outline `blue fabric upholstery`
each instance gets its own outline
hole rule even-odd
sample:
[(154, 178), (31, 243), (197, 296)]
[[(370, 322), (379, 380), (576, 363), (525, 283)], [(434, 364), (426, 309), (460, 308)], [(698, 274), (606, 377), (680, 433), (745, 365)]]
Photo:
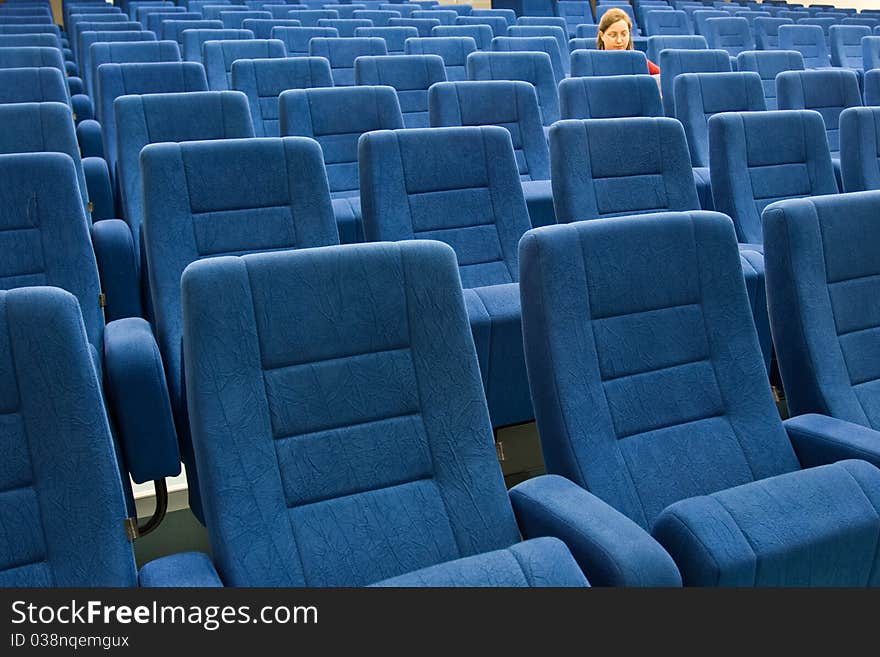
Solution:
[(566, 77), (565, 69), (558, 41), (552, 37), (543, 36), (539, 37), (511, 37), (503, 36), (492, 39), (491, 50), (498, 52), (545, 52), (550, 58), (556, 84)]
[[(326, 4), (321, 8), (336, 10), (339, 17), (338, 20), (355, 20), (354, 11), (367, 10), (367, 5), (363, 4), (342, 4), (337, 3), (333, 4)], [(335, 20), (333, 19), (318, 19), (321, 20)]]
[(618, 75), (616, 76), (584, 77), (575, 77), (561, 81), (559, 88), (561, 119), (587, 119), (637, 117), (656, 117), (663, 116), (663, 110), (657, 83), (650, 75)]
[(156, 34), (150, 31), (129, 30), (113, 32), (93, 31), (81, 33), (80, 38), (81, 50), (78, 64), (85, 87), (86, 92), (90, 97), (95, 98), (96, 82), (92, 75), (96, 69), (92, 62), (91, 55), (91, 46), (99, 43), (148, 42), (155, 42), (157, 38)]
[(429, 114), (431, 127), (500, 125), (510, 132), (531, 225), (536, 226), (556, 223), (550, 181), (549, 153), (541, 122), (541, 117), (534, 88), (530, 84), (519, 81), (469, 81), (437, 83), (429, 89)]
[(408, 38), (418, 38), (418, 29), (411, 27), (359, 27), (355, 29), (355, 36), (361, 38), (381, 38), (385, 40), (386, 44), (387, 53), (393, 55), (400, 55), (405, 54), (405, 43)]
[(674, 81), (676, 76), (683, 73), (720, 72), (731, 72), (731, 60), (727, 52), (723, 50), (703, 50), (663, 49), (659, 56), (659, 65), (661, 69), (661, 96), (666, 116), (673, 118), (676, 114), (674, 100)]
[(843, 187), (843, 191), (850, 192), (880, 189), (880, 124), (880, 107), (856, 107), (845, 109), (840, 115), (839, 123), (840, 129), (840, 159)]
[(482, 15), (478, 16), (474, 16), (458, 17), (455, 22), (455, 25), (464, 26), (488, 26), (492, 29), (493, 37), (506, 35), (509, 25), (506, 18), (497, 16), (487, 16)]
[[(781, 199), (834, 193), (838, 191), (822, 118), (817, 112), (807, 110), (757, 113), (723, 113), (712, 116), (709, 121), (709, 144), (711, 181), (716, 208), (732, 218), (740, 241), (755, 244), (762, 243), (761, 213), (768, 204)], [(774, 135), (769, 141), (766, 135)]]
[(323, 57), (329, 61), (333, 79), (334, 86), (353, 86), (355, 82), (355, 60), (361, 56), (385, 56), (387, 51), (384, 39), (374, 38), (327, 38), (317, 37), (311, 39), (309, 43), (309, 53), (311, 57)]
[[(568, 36), (566, 30), (561, 27), (549, 25), (524, 24), (508, 27), (506, 36), (520, 38), (551, 37), (555, 38), (557, 43), (561, 61), (562, 68), (565, 74), (569, 73), (570, 63), (567, 57), (565, 56), (568, 44)], [(549, 53), (553, 57), (552, 50)]]
[(572, 54), (576, 50), (598, 50), (595, 38), (573, 38), (569, 40), (569, 50)]
[(372, 21), (365, 19), (318, 19), (318, 27), (331, 27), (337, 29), (340, 37), (351, 38), (356, 36), (355, 32), (358, 27), (373, 27)]
[(663, 35), (648, 37), (647, 56), (649, 60), (658, 63), (660, 62), (660, 52), (664, 49), (689, 50), (704, 50), (708, 48), (706, 38), (700, 35)]
[[(880, 36), (862, 37), (862, 47), (863, 67), (866, 77), (869, 71), (873, 69), (880, 68)], [(866, 83), (866, 104), (873, 104), (867, 102), (867, 80)]]
[(530, 83), (535, 87), (542, 118), (543, 126), (549, 126), (559, 119), (559, 100), (557, 86), (549, 56), (543, 52), (476, 52), (469, 55), (467, 61), (468, 79), (473, 80), (518, 80)]
[(61, 71), (52, 67), (24, 67), (16, 68), (0, 69), (0, 104), (39, 102), (52, 102), (61, 103), (69, 106), (70, 100), (69, 91)]
[(598, 25), (594, 24), (584, 24), (582, 25), (578, 25), (575, 34), (576, 38), (584, 38), (592, 40), (595, 43), (598, 33)]
[(183, 43), (182, 53), (184, 61), (201, 63), (204, 61), (203, 54), (203, 44), (209, 40), (220, 40), (227, 41), (235, 39), (249, 40), (254, 38), (254, 34), (249, 30), (211, 30), (197, 29), (195, 30), (185, 30), (182, 35)]
[(778, 31), (780, 26), (785, 25), (793, 25), (794, 21), (788, 18), (766, 17), (759, 17), (754, 20), (753, 25), (753, 29), (757, 48), (760, 50), (776, 50), (780, 49), (779, 38)]
[[(331, 244), (338, 242), (320, 147), (312, 140), (294, 138), (232, 139), (147, 145), (141, 155), (144, 197), (144, 235), (157, 337), (165, 367), (189, 486), (190, 508), (202, 519), (198, 472), (192, 454), (183, 380), (180, 280), (185, 266), (198, 259), (229, 254)], [(196, 109), (194, 97), (203, 97), (214, 106), (213, 111), (194, 111), (189, 122), (199, 121), (190, 127), (203, 129), (206, 116), (229, 121), (232, 108), (251, 127), (245, 97), (237, 92), (190, 94), (180, 100), (169, 95), (126, 99), (149, 107), (154, 104), (175, 105), (190, 112)], [(163, 127), (174, 130), (176, 124), (163, 111)], [(221, 103), (227, 105), (227, 111), (218, 111)]]
[(96, 98), (108, 166), (111, 171), (116, 171), (120, 145), (126, 145), (117, 139), (117, 118), (114, 112), (115, 100), (123, 95), (177, 92), (204, 91), (208, 88), (204, 69), (201, 64), (189, 62), (148, 62), (146, 63), (112, 63), (102, 65), (98, 71)]
[(301, 27), (300, 21), (293, 19), (280, 19), (276, 18), (268, 19), (261, 19), (247, 18), (242, 23), (242, 29), (253, 31), (253, 38), (262, 39), (267, 39), (272, 38), (272, 30), (276, 27)]
[(577, 26), (581, 24), (592, 24), (594, 20), (590, 2), (583, 0), (560, 0), (556, 5), (557, 14), (565, 20), (568, 34), (572, 36), (576, 33)]
[(813, 467), (850, 459), (859, 459), (867, 461), (875, 466), (880, 466), (880, 431), (858, 424), (826, 415), (812, 414), (805, 414), (789, 418), (784, 423), (785, 427), (802, 467)]
[(827, 40), (830, 35), (830, 27), (838, 23), (840, 19), (839, 18), (819, 17), (810, 17), (808, 18), (801, 18), (796, 20), (796, 24), (805, 25), (812, 25), (821, 27)]
[(361, 10), (353, 13), (353, 18), (361, 20), (371, 20), (374, 27), (387, 27), (391, 26), (390, 20), (401, 18), (401, 14), (395, 11), (379, 10)]
[(216, 91), (227, 90), (231, 88), (231, 70), (233, 62), (238, 59), (282, 58), (287, 56), (285, 43), (277, 39), (260, 40), (256, 39), (234, 40), (207, 41), (202, 45), (205, 69), (209, 88)]
[(396, 89), (404, 121), (404, 126), (410, 128), (428, 127), (428, 89), (432, 84), (447, 80), (442, 57), (435, 55), (396, 55), (394, 56), (360, 56), (355, 62), (355, 83), (359, 85), (387, 85)]
[(708, 20), (711, 18), (728, 18), (733, 16), (729, 11), (718, 9), (712, 9), (704, 8), (695, 10), (691, 13), (691, 17), (695, 34), (705, 36), (710, 43), (710, 47), (715, 48), (721, 48), (721, 46), (715, 46), (711, 45), (710, 36), (708, 26)]
[[(286, 18), (300, 20), (303, 27), (317, 27), (317, 21), (321, 19), (339, 19), (339, 14), (334, 10), (316, 10), (310, 9), (308, 10), (293, 10), (287, 12)], [(359, 18), (359, 14), (355, 14), (355, 18)]]
[(686, 15), (684, 11), (648, 11), (645, 16), (645, 32), (648, 36), (667, 35), (686, 35), (693, 34), (693, 29), (688, 23)]
[[(856, 193), (782, 201), (767, 207), (764, 212), (764, 231), (770, 309), (774, 333), (779, 339), (777, 352), (788, 404), (792, 414), (819, 413), (875, 429), (880, 429), (880, 359), (878, 355), (878, 314), (876, 300), (877, 273), (880, 265), (875, 246), (879, 225), (880, 192), (869, 191)], [(874, 445), (875, 454), (880, 454), (879, 442)]]
[(128, 21), (122, 22), (103, 22), (99, 21), (93, 22), (80, 22), (75, 25), (72, 30), (71, 35), (72, 50), (76, 61), (80, 62), (86, 54), (83, 51), (83, 45), (82, 34), (86, 32), (103, 31), (101, 32), (124, 31), (140, 31), (144, 29), (141, 23)]
[(175, 19), (163, 21), (161, 28), (161, 33), (157, 36), (161, 39), (175, 41), (181, 48), (183, 44), (183, 40), (182, 31), (189, 29), (223, 29), (223, 22), (216, 20), (194, 19), (181, 20)]
[(458, 15), (456, 11), (430, 9), (428, 10), (414, 10), (410, 16), (413, 19), (435, 19), (439, 21), (441, 25), (454, 25)]
[(783, 71), (804, 70), (803, 56), (797, 51), (759, 51), (743, 52), (737, 55), (737, 70), (741, 72), (750, 71), (758, 73), (761, 79), (767, 110), (778, 110), (776, 92), (776, 75)]
[(467, 56), (477, 50), (475, 41), (469, 37), (439, 37), (435, 36), (430, 38), (420, 38), (408, 39), (405, 44), (405, 54), (414, 55), (435, 54), (442, 57), (446, 71), (447, 81), (460, 81), (467, 80), (466, 64)]
[(247, 19), (259, 19), (270, 20), (273, 18), (271, 13), (266, 11), (252, 10), (236, 10), (224, 11), (220, 11), (220, 18), (223, 29), (243, 29), (243, 21)]
[(279, 127), (279, 95), (286, 90), (319, 87), (332, 87), (334, 82), (328, 60), (322, 57), (305, 57), (307, 58), (260, 59), (238, 60), (232, 64), (232, 88), (247, 95), (256, 137), (277, 137), (281, 135)]
[(871, 36), (871, 28), (865, 26), (851, 25), (832, 25), (829, 32), (832, 65), (838, 67), (846, 67), (856, 69), (863, 69), (863, 61), (862, 38)]
[(880, 73), (875, 69), (865, 71), (864, 84), (864, 96), (865, 104), (869, 106), (880, 106)]
[[(432, 241), (400, 244), (371, 244), (206, 260), (190, 266), (183, 276), (184, 345), (194, 440), (203, 486), (207, 525), (218, 570), (227, 584), (255, 586), (458, 585), (586, 584), (565, 545), (554, 538), (522, 543), (497, 462), (452, 249)], [(251, 398), (247, 406), (230, 401)], [(351, 405), (352, 394), (363, 400)], [(418, 394), (427, 385), (432, 394)]]
[(571, 73), (572, 77), (586, 76), (647, 75), (648, 71), (647, 59), (646, 54), (636, 50), (617, 51), (599, 50), (577, 50), (571, 53)]
[(726, 50), (732, 56), (736, 56), (741, 52), (755, 50), (756, 46), (748, 21), (744, 18), (730, 17), (726, 18), (711, 18), (706, 22), (707, 28), (705, 35), (710, 48)]
[(68, 78), (61, 53), (58, 49), (47, 47), (0, 47), (0, 69), (34, 67), (50, 67), (58, 69), (68, 80), (68, 85), (73, 78)]
[[(126, 12), (132, 21), (138, 20), (137, 11), (139, 7), (174, 7), (176, 3), (166, 0), (133, 0), (133, 1), (126, 3)], [(199, 11), (197, 8), (192, 11)]]
[(359, 189), (357, 145), (359, 137), (366, 131), (403, 128), (403, 118), (395, 90), (386, 86), (358, 86), (347, 88), (290, 90), (282, 93), (279, 100), (282, 136), (298, 136), (313, 138), (321, 145), (340, 241), (344, 243), (363, 242), (364, 236)]
[(806, 68), (823, 68), (832, 66), (824, 32), (821, 27), (812, 25), (781, 25), (778, 29), (778, 48), (782, 50), (797, 50), (802, 54)]
[[(93, 83), (97, 88), (98, 68), (101, 64), (119, 63), (181, 62), (181, 58), (179, 46), (175, 41), (137, 41), (135, 42), (108, 42), (96, 43), (90, 48), (92, 63), (92, 77)], [(96, 109), (100, 111), (102, 109), (99, 105)], [(97, 93), (93, 98), (97, 99)], [(99, 120), (104, 120), (99, 116)]]
[(505, 128), (489, 126), (370, 132), (361, 138), (359, 149), (361, 197), (366, 238), (371, 241), (422, 239), (436, 239), (449, 243), (457, 252), (461, 277), (493, 426), (501, 426), (529, 421), (532, 417), (521, 347), (517, 283), (516, 243), (530, 225), (510, 135)]
[(857, 460), (802, 471), (774, 406), (740, 278), (735, 236), (731, 220), (716, 213), (694, 212), (638, 216), (548, 227), (531, 231), (521, 243), (523, 326), (530, 376), (547, 468), (580, 484), (651, 532), (677, 562), (685, 585), (862, 585), (877, 583), (876, 537), (880, 526), (880, 470)]
[(170, 12), (165, 11), (151, 13), (147, 16), (147, 20), (143, 23), (144, 28), (156, 33), (157, 37), (166, 38), (163, 34), (163, 26), (165, 21), (186, 21), (203, 20), (202, 14), (195, 12)]
[(310, 27), (277, 27), (272, 29), (271, 35), (273, 39), (281, 40), (285, 46), (288, 57), (302, 57), (309, 56), (309, 43), (312, 38), (338, 38), (338, 31), (334, 28)]

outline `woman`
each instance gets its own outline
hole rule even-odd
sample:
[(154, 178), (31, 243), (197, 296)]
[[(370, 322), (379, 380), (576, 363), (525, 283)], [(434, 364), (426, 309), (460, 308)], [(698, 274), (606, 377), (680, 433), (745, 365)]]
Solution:
[[(629, 15), (621, 9), (612, 8), (604, 13), (599, 24), (597, 38), (597, 49), (602, 50), (633, 50), (632, 25)], [(660, 73), (660, 68), (648, 59), (648, 66), (649, 74), (656, 75)]]

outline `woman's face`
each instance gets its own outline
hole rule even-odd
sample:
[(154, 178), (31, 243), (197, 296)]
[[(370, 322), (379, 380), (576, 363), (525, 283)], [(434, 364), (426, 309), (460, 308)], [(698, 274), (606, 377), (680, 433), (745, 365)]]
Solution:
[(612, 24), (603, 32), (601, 32), (601, 37), (605, 50), (626, 50), (628, 46), (630, 38), (630, 31), (627, 22), (622, 19)]

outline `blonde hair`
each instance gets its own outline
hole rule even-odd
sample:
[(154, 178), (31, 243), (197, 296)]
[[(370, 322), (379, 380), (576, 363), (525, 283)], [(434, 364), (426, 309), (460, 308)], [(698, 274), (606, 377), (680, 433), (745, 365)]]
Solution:
[(599, 23), (597, 37), (597, 49), (604, 50), (605, 48), (602, 36), (607, 29), (613, 24), (622, 20), (626, 22), (630, 33), (627, 47), (628, 51), (633, 49), (632, 30), (632, 22), (628, 14), (624, 11), (618, 8), (609, 8), (603, 15)]

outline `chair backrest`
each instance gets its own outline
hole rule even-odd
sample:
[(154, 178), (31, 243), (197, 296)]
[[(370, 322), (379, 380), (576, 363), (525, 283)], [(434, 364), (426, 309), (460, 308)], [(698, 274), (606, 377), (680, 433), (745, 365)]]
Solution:
[[(692, 13), (692, 18), (694, 26), (694, 33), (705, 36), (709, 42), (708, 28), (707, 21), (711, 18), (729, 18), (733, 15), (726, 10), (710, 9), (700, 9)], [(710, 47), (718, 47), (712, 46), (710, 41)]]
[(261, 19), (247, 18), (242, 23), (242, 29), (253, 31), (254, 38), (261, 39), (266, 39), (273, 38), (271, 34), (274, 27), (301, 27), (300, 21), (293, 19), (280, 19), (276, 18), (268, 19)]
[(63, 74), (54, 67), (27, 67), (19, 68), (0, 69), (0, 105), (16, 103), (53, 102), (60, 103), (70, 106), (69, 93)]
[(880, 129), (880, 107), (856, 107), (845, 109), (840, 116), (840, 159), (843, 187), (846, 192), (873, 190), (880, 190)]
[(731, 72), (731, 63), (729, 54), (723, 50), (691, 50), (665, 49), (660, 52), (659, 64), (662, 72), (661, 77), (661, 96), (666, 116), (673, 117), (675, 113), (674, 80), (676, 76), (683, 73), (712, 72)]
[(103, 43), (157, 42), (157, 35), (150, 31), (131, 30), (133, 31), (117, 31), (111, 32), (89, 31), (80, 34), (80, 43), (79, 72), (84, 80), (86, 92), (93, 100), (96, 96), (95, 81), (93, 74), (96, 70), (91, 58), (91, 46)]
[[(551, 177), (557, 221), (561, 223), (640, 213), (699, 209), (699, 204), (684, 132), (680, 123), (674, 119), (662, 118), (639, 118), (564, 120), (556, 123), (550, 131)], [(638, 143), (638, 158), (621, 151), (621, 145), (630, 145), (628, 149), (632, 153)]]
[(0, 47), (49, 47), (56, 48), (60, 50), (62, 47), (60, 39), (57, 35), (48, 33), (22, 34), (4, 34), (0, 33)]
[[(82, 48), (81, 37), (83, 32), (91, 32), (100, 31), (104, 32), (121, 31), (141, 31), (145, 28), (140, 22), (122, 21), (110, 21), (90, 20), (76, 23), (71, 34), (70, 43), (75, 59), (79, 61), (83, 55)], [(111, 18), (116, 15), (108, 14), (104, 17)]]
[(743, 18), (711, 18), (706, 23), (707, 27), (706, 32), (707, 39), (710, 48), (726, 50), (732, 56), (737, 56), (740, 52), (755, 50), (756, 44), (747, 20)]
[(724, 73), (685, 73), (677, 76), (674, 85), (676, 117), (683, 125), (689, 148), (692, 166), (697, 167), (709, 167), (708, 119), (713, 115), (720, 112), (766, 111), (766, 105), (760, 78), (757, 73), (747, 71)]
[(550, 37), (511, 37), (504, 36), (493, 38), (491, 46), (493, 51), (500, 52), (545, 52), (550, 58), (556, 85), (565, 77), (565, 69), (562, 63), (562, 56), (557, 39)]
[(174, 142), (194, 140), (251, 137), (254, 133), (246, 97), (238, 92), (189, 92), (154, 94), (121, 98), (115, 104), (115, 118), (117, 123), (119, 151), (118, 176), (125, 219), (131, 229), (136, 249), (140, 252), (141, 225), (143, 220), (142, 173), (139, 160), (140, 152), (146, 145), (157, 142)]
[(571, 77), (592, 76), (635, 75), (648, 74), (647, 58), (643, 52), (636, 50), (613, 51), (607, 50), (576, 50), (571, 53)]
[(418, 29), (410, 27), (359, 27), (355, 29), (355, 37), (362, 38), (381, 38), (385, 40), (387, 53), (400, 55), (405, 53), (405, 43), (408, 38), (418, 38)]
[(831, 49), (832, 66), (863, 69), (863, 61), (862, 38), (871, 36), (871, 29), (865, 26), (853, 25), (834, 25), (830, 27), (829, 38)]
[(238, 39), (245, 40), (254, 39), (254, 34), (251, 30), (199, 29), (189, 29), (182, 32), (182, 44), (183, 42), (182, 55), (184, 61), (192, 62), (203, 63), (204, 59), (203, 54), (203, 46), (206, 41), (226, 41)]
[[(558, 26), (550, 25), (528, 24), (522, 24), (508, 27), (506, 36), (511, 37), (523, 37), (527, 38), (542, 37), (552, 37), (556, 39), (560, 55), (560, 63), (564, 72), (569, 73), (569, 60), (565, 56), (568, 43), (568, 36), (566, 30)], [(540, 20), (550, 20), (545, 18)], [(551, 57), (554, 57), (551, 51)]]
[[(56, 148), (51, 151), (39, 148), (14, 150), (4, 146), (0, 155), (0, 171), (4, 176), (4, 185), (0, 195), (0, 233), (3, 237), (3, 267), (0, 273), (0, 290), (34, 286), (51, 286), (63, 289), (77, 298), (86, 342), (91, 353), (89, 360), (102, 374), (104, 314), (100, 301), (101, 288), (96, 260), (89, 232), (90, 222), (81, 202), (81, 166), (67, 153)], [(51, 110), (30, 105), (31, 119), (20, 109), (11, 109), (9, 105), (0, 107), (0, 118), (9, 130), (29, 130), (32, 123), (48, 116)], [(49, 120), (43, 120), (48, 135), (56, 129)]]
[[(195, 264), (184, 275), (185, 348), (195, 447), (204, 482), (207, 523), (217, 565), (225, 580), (233, 584), (273, 586), (352, 586), (371, 583), (441, 562), (510, 546), (520, 540), (493, 448), (493, 439), (453, 252), (437, 242), (407, 242), (213, 259)], [(255, 395), (251, 409), (222, 410), (247, 388)], [(232, 354), (223, 342), (212, 338), (212, 326), (224, 326), (223, 335), (239, 345)], [(254, 519), (246, 537), (241, 530), (241, 516)], [(303, 399), (309, 400), (307, 412), (293, 412)], [(384, 373), (396, 372), (390, 390)], [(365, 404), (350, 405), (351, 396), (359, 396)], [(290, 558), (258, 558), (282, 552)], [(229, 495), (238, 485), (247, 493)], [(333, 394), (324, 384), (335, 379)], [(252, 309), (242, 317), (242, 302)], [(427, 385), (433, 394), (417, 394)], [(357, 522), (365, 514), (376, 521)], [(296, 465), (310, 462), (308, 472)], [(228, 423), (217, 423), (223, 413)]]
[(693, 34), (693, 30), (688, 22), (686, 12), (677, 10), (671, 11), (654, 11), (648, 10), (645, 15), (645, 33), (650, 36), (663, 35), (686, 35)]
[(704, 36), (700, 35), (662, 35), (660, 36), (649, 36), (647, 42), (647, 56), (649, 60), (656, 62), (660, 62), (660, 52), (665, 49), (688, 50), (704, 50), (708, 48), (707, 42)]
[(582, 24), (577, 26), (575, 33), (575, 38), (591, 39), (595, 45), (598, 34), (598, 24)]
[(473, 80), (519, 80), (531, 83), (535, 87), (544, 126), (549, 126), (559, 118), (559, 102), (557, 86), (550, 58), (545, 52), (476, 52), (469, 55), (467, 61), (468, 79)]
[[(367, 4), (342, 4), (336, 3), (334, 4), (326, 4), (321, 7), (324, 9), (331, 9), (337, 11), (340, 20), (349, 20), (354, 19), (354, 12), (367, 9)], [(324, 21), (328, 19), (320, 19)]]
[(430, 123), (432, 127), (473, 126), (497, 125), (505, 128), (510, 132), (520, 178), (524, 180), (550, 180), (550, 167), (549, 152), (541, 121), (541, 116), (534, 87), (528, 83), (520, 81), (465, 81), (434, 84), (429, 91), (429, 105)]
[(773, 17), (768, 11), (735, 11), (733, 16), (745, 18), (748, 21), (750, 29), (754, 33), (754, 22), (757, 18), (766, 17)]
[(302, 57), (309, 56), (309, 43), (312, 38), (338, 38), (338, 31), (334, 28), (308, 27), (277, 27), (272, 29), (271, 38), (282, 41), (289, 57)]
[(446, 70), (447, 81), (460, 81), (467, 80), (466, 64), (467, 56), (477, 50), (475, 41), (469, 37), (435, 37), (428, 38), (418, 38), (408, 39), (405, 45), (405, 54), (434, 54), (442, 56)]
[[(769, 308), (780, 371), (785, 387), (786, 399), (792, 414), (819, 413), (880, 430), (880, 397), (877, 386), (878, 370), (876, 327), (878, 314), (876, 273), (880, 268), (876, 244), (880, 234), (880, 192), (869, 192), (789, 200), (769, 205), (764, 212), (764, 228)], [(876, 141), (870, 144), (872, 152), (876, 154)], [(874, 110), (859, 109), (865, 116)]]
[(862, 47), (863, 69), (866, 73), (871, 70), (876, 68), (880, 68), (880, 37), (876, 36), (867, 36), (862, 38), (861, 43)]
[(857, 25), (866, 26), (873, 30), (876, 26), (880, 25), (880, 19), (865, 16), (856, 18), (850, 17), (845, 18), (840, 21), (840, 25)]
[(192, 19), (182, 20), (174, 19), (162, 21), (160, 38), (164, 40), (171, 40), (177, 42), (180, 47), (182, 47), (183, 41), (182, 32), (188, 29), (223, 29), (223, 23), (218, 20)]
[(56, 68), (66, 78), (66, 71), (61, 51), (53, 47), (0, 47), (0, 69), (35, 67), (47, 67)]
[(761, 214), (766, 206), (775, 201), (786, 198), (837, 193), (838, 189), (821, 114), (812, 110), (778, 111), (716, 114), (709, 119), (710, 171), (715, 208), (733, 218), (740, 242), (758, 244), (762, 241)]
[(729, 219), (715, 212), (662, 213), (547, 227), (530, 232), (521, 244), (523, 331), (528, 372), (547, 470), (574, 480), (647, 529), (670, 503), (800, 469), (773, 401), (744, 284), (734, 230)]
[[(497, 126), (482, 126), (370, 132), (362, 137), (359, 152), (362, 208), (366, 238), (371, 241), (434, 239), (449, 243), (457, 252), (462, 287), (469, 288), (517, 282), (518, 278), (517, 242), (531, 226), (509, 131)], [(433, 153), (433, 157), (425, 158), (424, 153)]]
[(659, 117), (664, 115), (658, 87), (655, 80), (649, 75), (619, 75), (617, 76), (575, 77), (564, 80), (559, 85), (560, 112), (563, 119), (592, 119), (638, 117)]
[(404, 127), (403, 118), (395, 89), (387, 86), (356, 86), (321, 89), (302, 89), (286, 91), (281, 94), (279, 101), (281, 121), (281, 135), (307, 137), (316, 140), (321, 146), (331, 195), (348, 195), (359, 192), (358, 161), (358, 139), (364, 133), (376, 130), (400, 129)]
[(364, 37), (354, 38), (318, 38), (310, 39), (309, 48), (310, 57), (323, 57), (328, 60), (332, 73), (334, 86), (353, 86), (355, 82), (355, 60), (361, 56), (383, 56), (388, 55), (384, 39)]
[(229, 90), (231, 81), (231, 70), (233, 62), (238, 59), (283, 58), (287, 56), (286, 46), (281, 40), (275, 39), (260, 40), (256, 39), (234, 40), (207, 41), (202, 45), (203, 50), (204, 62), (209, 88), (216, 91)]
[(591, 6), (589, 1), (584, 0), (560, 0), (557, 4), (557, 14), (565, 20), (568, 35), (574, 35), (578, 24), (590, 24), (594, 22)]
[(387, 27), (391, 26), (390, 21), (393, 19), (398, 19), (402, 18), (401, 13), (396, 11), (380, 10), (361, 10), (353, 12), (353, 18), (360, 20), (371, 20), (374, 27)]
[[(175, 6), (174, 2), (163, 0), (134, 0), (127, 3), (126, 12), (131, 20), (134, 21), (138, 20), (137, 11), (139, 7), (173, 7)], [(199, 11), (199, 9), (190, 9), (193, 11)], [(210, 4), (206, 2), (205, 4)]]
[(778, 48), (784, 50), (797, 50), (803, 55), (806, 68), (816, 68), (831, 67), (831, 62), (825, 36), (821, 28), (813, 25), (781, 25), (778, 31), (779, 40)]
[(737, 55), (737, 71), (750, 71), (758, 73), (761, 79), (767, 110), (777, 110), (776, 83), (776, 75), (783, 71), (804, 70), (803, 56), (797, 51), (775, 51), (745, 51)]
[(145, 29), (152, 31), (158, 36), (162, 34), (163, 28), (163, 23), (168, 20), (202, 20), (203, 16), (199, 13), (195, 12), (155, 12), (149, 14), (144, 25)]
[(830, 27), (838, 23), (840, 19), (834, 18), (811, 17), (809, 18), (801, 18), (796, 20), (796, 24), (807, 25), (812, 25), (821, 27), (826, 38), (828, 38), (830, 33), (829, 32)]
[(473, 39), (477, 50), (491, 50), (491, 42), (493, 38), (493, 33), (491, 27), (484, 25), (457, 25), (449, 26), (441, 25), (433, 28), (430, 36), (443, 38), (448, 37), (468, 37)]
[(372, 20), (362, 19), (321, 19), (317, 22), (319, 27), (331, 27), (336, 28), (341, 38), (352, 38), (356, 36), (356, 29), (360, 27), (373, 27)]
[[(0, 503), (0, 530), (7, 537), (0, 552), (0, 587), (107, 587), (136, 586), (137, 580), (133, 551), (125, 530), (126, 506), (99, 380), (93, 367), (76, 298), (65, 291), (50, 286), (0, 292), (0, 371), (4, 382), (0, 394), (4, 417), (4, 466), (0, 483), (5, 492)], [(4, 177), (3, 206), (13, 198), (33, 209), (45, 209), (23, 193), (36, 181), (23, 176), (16, 165)], [(53, 178), (47, 194), (51, 197), (58, 181)]]
[(243, 29), (243, 21), (247, 19), (258, 19), (271, 20), (273, 17), (270, 12), (257, 10), (246, 10), (234, 9), (236, 10), (220, 11), (220, 18), (223, 29)]
[(595, 39), (585, 38), (573, 38), (569, 40), (569, 49), (570, 53), (574, 53), (577, 50), (598, 50)]
[(461, 16), (456, 19), (455, 25), (482, 25), (489, 26), (493, 32), (493, 36), (503, 36), (507, 34), (507, 30), (510, 26), (505, 17), (493, 16)]
[(829, 147), (833, 156), (839, 151), (839, 117), (844, 108), (862, 105), (862, 98), (859, 90), (858, 77), (854, 71), (842, 69), (820, 70), (786, 71), (779, 74), (776, 79), (778, 108), (791, 110), (810, 109), (818, 111), (824, 120)]
[(98, 113), (101, 119), (101, 126), (106, 158), (110, 170), (115, 171), (118, 149), (116, 120), (114, 112), (114, 104), (116, 99), (124, 95), (177, 92), (206, 91), (208, 88), (204, 69), (201, 64), (189, 62), (139, 62), (137, 63), (114, 63), (102, 64), (97, 70), (96, 104), (99, 108)]
[(754, 19), (753, 28), (757, 48), (761, 50), (773, 50), (780, 49), (779, 43), (778, 32), (779, 28), (783, 25), (793, 25), (794, 23), (791, 19), (772, 17), (770, 18), (762, 17)]
[[(300, 20), (303, 27), (318, 27), (317, 21), (321, 19), (339, 19), (339, 14), (334, 10), (322, 10), (309, 9), (305, 10), (292, 10), (287, 12), (285, 18)], [(356, 14), (355, 18), (361, 17)]]
[(512, 9), (491, 8), (493, 9), (473, 8), (469, 15), (475, 17), (502, 17), (507, 21), (508, 25), (512, 25), (516, 24), (517, 18), (516, 12)]
[(330, 65), (324, 57), (308, 57), (306, 58), (283, 58), (244, 60), (239, 60), (233, 63), (232, 72), (232, 88), (247, 94), (256, 137), (277, 137), (281, 135), (279, 127), (279, 96), (284, 90), (318, 87), (333, 87), (333, 81)]
[(446, 81), (446, 73), (442, 58), (437, 55), (387, 55), (385, 56), (366, 56), (357, 58), (355, 62), (355, 83), (359, 85), (387, 85), (396, 89), (403, 116), (405, 126), (409, 128), (428, 127), (428, 88), (436, 82)]

